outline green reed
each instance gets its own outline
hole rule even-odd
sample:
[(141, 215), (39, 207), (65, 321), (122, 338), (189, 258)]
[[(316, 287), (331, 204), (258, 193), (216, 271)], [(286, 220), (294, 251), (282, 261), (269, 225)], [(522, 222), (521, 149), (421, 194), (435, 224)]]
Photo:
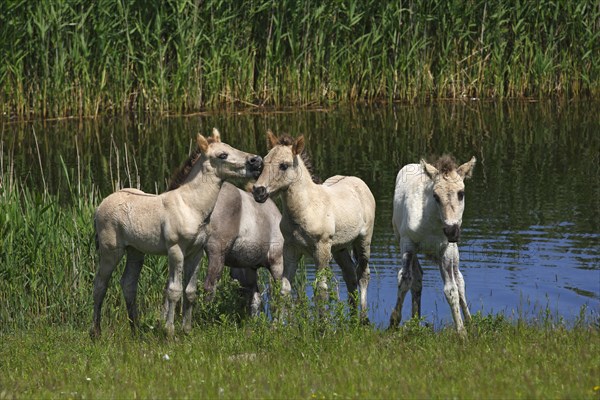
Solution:
[(600, 71), (600, 6), (586, 0), (533, 2), (514, 0), (507, 2), (430, 0), (383, 3), (373, 0), (351, 2), (270, 0), (224, 2), (220, 0), (179, 0), (134, 2), (107, 0), (29, 1), (19, 0), (0, 3), (0, 102), (3, 114), (18, 117), (49, 117), (122, 113), (127, 112), (180, 113), (234, 104), (246, 106), (314, 105), (332, 102), (385, 101), (420, 101), (432, 98), (553, 96), (598, 96)]

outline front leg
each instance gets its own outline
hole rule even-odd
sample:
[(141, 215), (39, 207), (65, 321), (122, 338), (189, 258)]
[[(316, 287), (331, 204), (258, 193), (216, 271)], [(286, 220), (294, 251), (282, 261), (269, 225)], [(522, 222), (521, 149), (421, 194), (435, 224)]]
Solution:
[(283, 272), (281, 276), (281, 290), (280, 288), (281, 298), (274, 304), (281, 303), (277, 306), (273, 308), (277, 309), (278, 319), (285, 321), (287, 312), (287, 306), (291, 297), (292, 288), (291, 283), (294, 279), (298, 263), (301, 256), (301, 253), (299, 249), (287, 241), (284, 241), (283, 250)]
[(208, 268), (203, 288), (205, 293), (207, 302), (212, 302), (216, 293), (216, 285), (221, 279), (224, 268), (225, 258), (225, 253), (228, 251), (219, 243), (213, 243), (209, 242), (206, 248), (208, 259)]
[(289, 297), (292, 291), (291, 282), (293, 282), (296, 272), (301, 253), (298, 248), (290, 244), (286, 241), (283, 248), (283, 258), (284, 266), (283, 273), (281, 279), (281, 293), (283, 297)]
[(200, 263), (204, 253), (202, 249), (187, 256), (184, 262), (184, 277), (185, 295), (183, 301), (183, 327), (184, 333), (189, 334), (192, 328), (192, 320), (193, 308), (197, 298), (197, 290), (198, 272), (200, 267)]
[[(316, 245), (313, 254), (313, 256), (316, 268), (316, 288), (315, 293), (321, 301), (328, 301), (328, 289), (326, 271), (329, 267), (332, 255), (331, 250), (332, 239), (328, 238), (320, 241)], [(354, 286), (357, 284), (354, 281)], [(355, 287), (351, 289), (355, 289)]]
[(394, 328), (398, 326), (402, 318), (402, 309), (404, 300), (407, 293), (413, 286), (413, 260), (416, 256), (416, 245), (409, 239), (403, 237), (400, 241), (400, 246), (402, 257), (402, 259), (398, 274), (398, 281), (397, 302), (390, 318), (390, 328)]
[(451, 309), (456, 328), (456, 329), (461, 336), (466, 336), (466, 331), (460, 313), (460, 302), (459, 289), (455, 277), (454, 270), (458, 268), (459, 258), (458, 249), (456, 243), (449, 243), (442, 247), (440, 261), (440, 270), (444, 284), (444, 292)]
[(183, 263), (184, 259), (183, 252), (178, 245), (173, 245), (168, 250), (169, 273), (168, 282), (166, 290), (166, 307), (165, 330), (168, 337), (173, 337), (175, 332), (174, 325), (174, 317), (176, 305), (181, 298), (183, 290), (182, 282), (183, 274)]

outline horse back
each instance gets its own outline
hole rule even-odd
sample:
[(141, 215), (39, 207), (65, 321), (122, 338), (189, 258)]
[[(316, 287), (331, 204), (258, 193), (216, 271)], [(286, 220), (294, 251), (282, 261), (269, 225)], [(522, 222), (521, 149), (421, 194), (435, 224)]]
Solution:
[(335, 216), (336, 236), (368, 236), (372, 235), (375, 217), (376, 202), (372, 193), (364, 181), (357, 177), (351, 176), (342, 176), (338, 175), (328, 178), (323, 184), (323, 188), (329, 193), (329, 207), (333, 212)]

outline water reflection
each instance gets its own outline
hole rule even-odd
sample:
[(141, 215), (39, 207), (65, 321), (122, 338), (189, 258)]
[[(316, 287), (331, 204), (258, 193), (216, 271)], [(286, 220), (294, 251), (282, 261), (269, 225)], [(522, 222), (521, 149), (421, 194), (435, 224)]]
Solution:
[[(461, 163), (474, 155), (478, 158), (473, 179), (467, 183), (461, 261), (472, 311), (534, 314), (536, 307), (547, 308), (567, 318), (578, 315), (581, 305), (587, 304), (591, 313), (600, 313), (600, 151), (598, 104), (578, 103), (438, 103), (427, 106), (405, 106), (266, 113), (218, 114), (158, 119), (109, 119), (94, 121), (62, 121), (2, 125), (3, 172), (11, 160), (14, 174), (4, 174), (4, 179), (17, 179), (21, 184), (60, 193), (69, 185), (63, 169), (78, 178), (69, 184), (78, 188), (93, 183), (104, 196), (118, 187), (133, 186), (152, 193), (164, 190), (171, 174), (187, 156), (196, 133), (208, 134), (214, 125), (219, 128), (225, 141), (241, 149), (267, 154), (266, 131), (269, 127), (276, 133), (304, 134), (318, 174), (323, 177), (338, 174), (358, 175), (369, 184), (377, 200), (377, 220), (372, 252), (371, 319), (382, 326), (386, 324), (396, 296), (397, 246), (391, 230), (391, 205), (395, 176), (401, 166), (425, 156), (452, 152)], [(425, 260), (423, 311), (427, 318), (436, 322), (448, 322), (450, 317), (437, 267)]]

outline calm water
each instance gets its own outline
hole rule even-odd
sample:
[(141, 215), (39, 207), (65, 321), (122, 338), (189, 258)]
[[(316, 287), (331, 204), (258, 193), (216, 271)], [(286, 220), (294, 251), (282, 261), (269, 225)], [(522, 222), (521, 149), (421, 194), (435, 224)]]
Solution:
[[(371, 258), (372, 278), (369, 290), (370, 318), (380, 326), (385, 326), (396, 300), (397, 246), (391, 230), (391, 202), (396, 174), (401, 166), (427, 156), (450, 152), (462, 163), (474, 155), (478, 160), (473, 179), (466, 184), (466, 208), (460, 245), (462, 270), (467, 284), (467, 296), (473, 312), (514, 314), (533, 318), (546, 309), (570, 321), (578, 316), (582, 306), (587, 306), (587, 313), (597, 318), (600, 306), (600, 104), (578, 103), (490, 103), (470, 102), (431, 105), (270, 113), (235, 113), (166, 118), (160, 120), (128, 119), (75, 122), (67, 121), (26, 124), (4, 124), (1, 133), (3, 160), (15, 159), (15, 172), (25, 184), (58, 192), (65, 189), (64, 167), (79, 179), (74, 184), (92, 181), (105, 196), (118, 186), (137, 186), (148, 192), (162, 191), (171, 173), (186, 158), (196, 132), (208, 134), (213, 126), (218, 127), (225, 141), (241, 149), (266, 154), (265, 133), (268, 127), (277, 133), (304, 134), (318, 174), (324, 178), (336, 174), (358, 175), (369, 184), (377, 200), (377, 218)], [(421, 259), (424, 270), (423, 312), (427, 320), (437, 325), (452, 321), (437, 266), (427, 259)], [(339, 269), (334, 266), (341, 297), (346, 296)], [(409, 316), (410, 301), (406, 301), (403, 316)]]

